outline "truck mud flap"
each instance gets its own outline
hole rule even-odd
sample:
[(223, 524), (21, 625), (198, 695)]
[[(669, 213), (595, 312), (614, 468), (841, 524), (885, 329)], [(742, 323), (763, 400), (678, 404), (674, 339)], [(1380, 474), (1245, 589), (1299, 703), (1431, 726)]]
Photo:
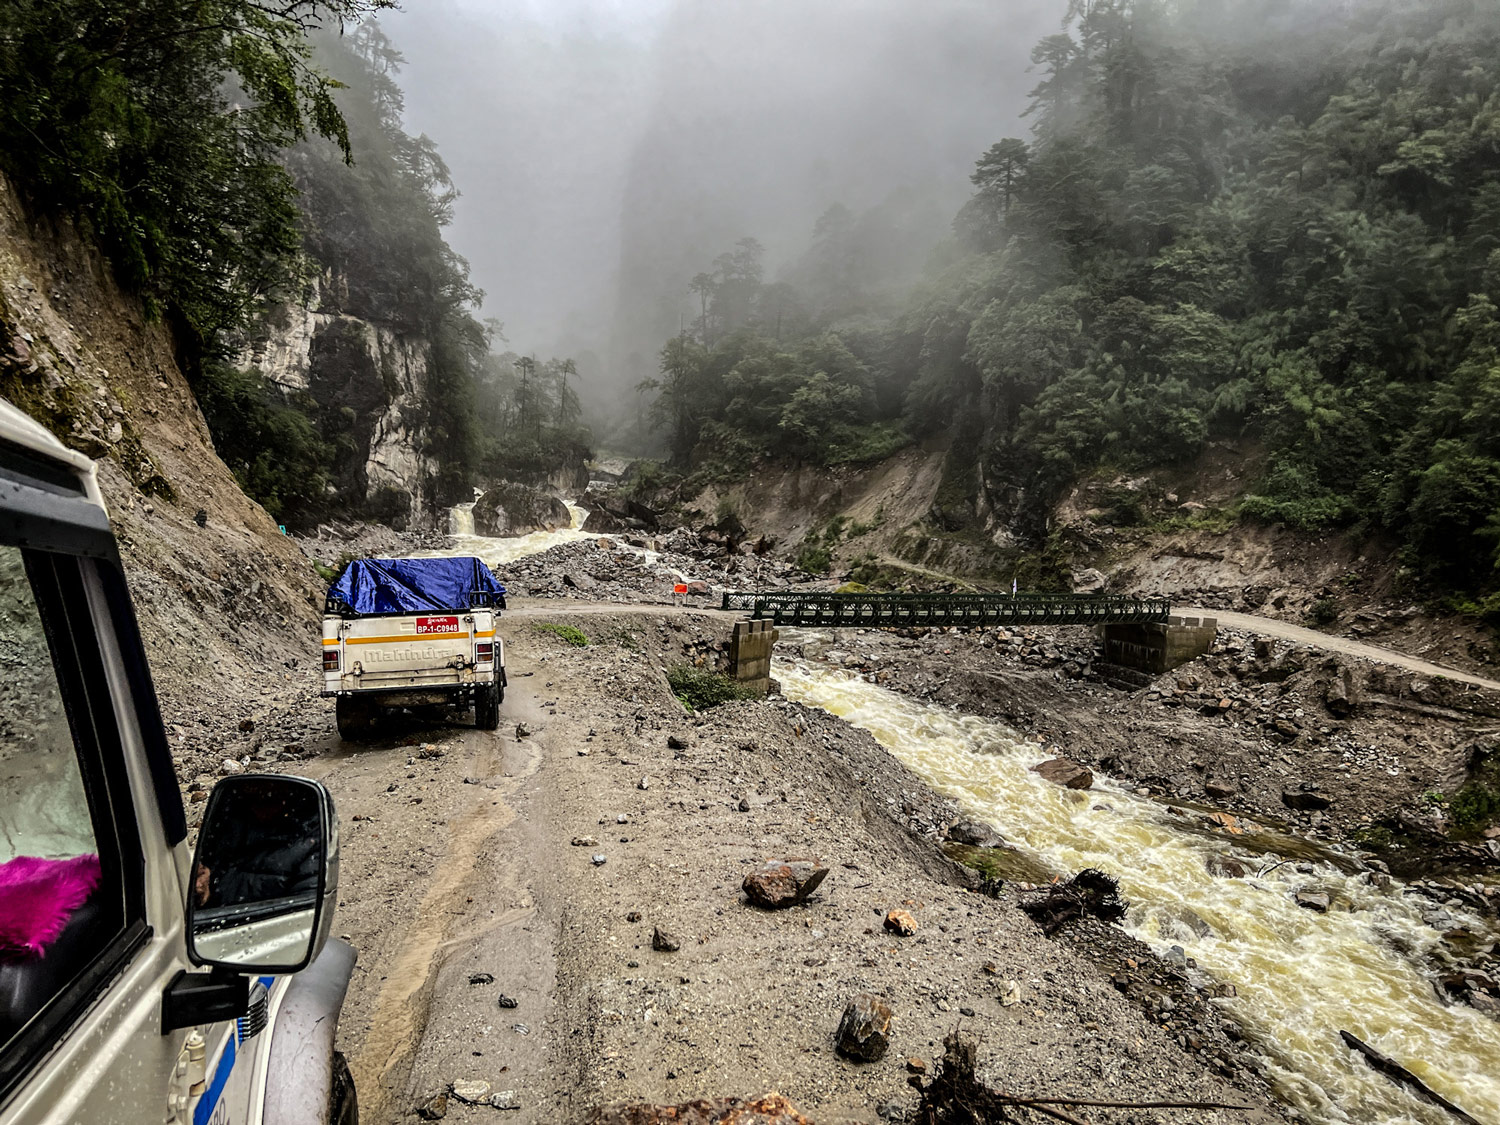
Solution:
[(293, 978), (276, 1016), (268, 1063), (263, 1125), (326, 1125), (335, 1076), (334, 1039), (339, 1016), (357, 957), (354, 947), (340, 940), (329, 939), (318, 959)]

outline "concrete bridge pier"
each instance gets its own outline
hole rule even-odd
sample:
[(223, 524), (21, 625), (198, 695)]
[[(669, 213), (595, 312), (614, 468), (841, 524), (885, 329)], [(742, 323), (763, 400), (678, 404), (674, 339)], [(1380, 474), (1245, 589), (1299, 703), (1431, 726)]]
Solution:
[(1102, 658), (1105, 663), (1153, 676), (1161, 675), (1209, 653), (1217, 633), (1217, 618), (1172, 614), (1166, 623), (1108, 624), (1101, 627)]
[(731, 678), (742, 686), (752, 689), (762, 695), (768, 694), (771, 686), (770, 668), (774, 644), (779, 634), (770, 621), (762, 619), (736, 622), (731, 637), (729, 653)]

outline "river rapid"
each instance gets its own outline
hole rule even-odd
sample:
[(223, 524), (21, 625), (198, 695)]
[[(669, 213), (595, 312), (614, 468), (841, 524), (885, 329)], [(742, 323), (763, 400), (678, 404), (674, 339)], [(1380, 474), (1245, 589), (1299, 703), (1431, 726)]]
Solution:
[[(1379, 886), (1369, 873), (1349, 874), (1330, 856), (1286, 863), (1236, 844), (1234, 836), (1190, 829), (1164, 807), (1100, 777), (1090, 792), (1062, 790), (1029, 769), (1052, 755), (998, 723), (911, 700), (846, 672), (797, 660), (777, 660), (772, 671), (788, 697), (829, 711), (867, 730), (938, 793), (956, 799), (967, 814), (991, 823), (1013, 844), (1061, 874), (1092, 867), (1116, 876), (1132, 905), (1124, 923), (1129, 932), (1164, 955), (1177, 945), (1208, 976), (1234, 986), (1238, 996), (1219, 1000), (1264, 1052), (1268, 1072), (1281, 1095), (1311, 1121), (1390, 1125), (1441, 1125), (1454, 1119), (1378, 1074), (1341, 1042), (1338, 1031), (1347, 1030), (1408, 1067), (1436, 1091), (1488, 1125), (1500, 1125), (1500, 1025), (1466, 1005), (1442, 1003), (1424, 966), (1442, 962), (1442, 934), (1423, 919), (1424, 900), (1406, 896), (1399, 881)], [(1302, 890), (1328, 893), (1333, 904), (1325, 915), (1297, 906), (1292, 895)], [(1242, 879), (1209, 873), (1214, 856), (1236, 857), (1251, 873)], [(1442, 923), (1484, 934), (1486, 923), (1455, 908)]]

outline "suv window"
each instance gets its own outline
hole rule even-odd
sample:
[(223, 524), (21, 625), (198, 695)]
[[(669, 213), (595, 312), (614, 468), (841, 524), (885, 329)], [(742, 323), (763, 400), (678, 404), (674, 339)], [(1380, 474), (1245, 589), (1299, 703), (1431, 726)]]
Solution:
[(128, 808), (117, 733), (89, 611), (82, 559), (0, 546), (0, 1097), (25, 1068), (60, 1037), (110, 976), (143, 928), (138, 843)]

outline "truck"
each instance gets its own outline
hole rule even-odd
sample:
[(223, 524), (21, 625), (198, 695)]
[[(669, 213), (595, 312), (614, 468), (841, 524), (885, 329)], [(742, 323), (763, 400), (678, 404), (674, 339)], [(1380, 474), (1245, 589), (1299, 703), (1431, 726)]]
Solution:
[(0, 402), (0, 1125), (356, 1125), (359, 1107), (348, 1065), (333, 1040), (356, 957), (351, 945), (328, 938), (338, 894), (339, 834), (334, 802), (324, 785), (302, 777), (240, 773), (222, 778), (209, 794), (195, 846), (190, 850), (188, 820), (124, 572), (93, 464), (4, 400)]
[(376, 730), (381, 712), (403, 708), (471, 708), (477, 729), (496, 730), (506, 685), (503, 641), (496, 634), (496, 618), (505, 607), (505, 589), (478, 557), (445, 557), (354, 560), (347, 564), (327, 593), (322, 636), (323, 696), (334, 696), (338, 731), (345, 740), (367, 738)]

